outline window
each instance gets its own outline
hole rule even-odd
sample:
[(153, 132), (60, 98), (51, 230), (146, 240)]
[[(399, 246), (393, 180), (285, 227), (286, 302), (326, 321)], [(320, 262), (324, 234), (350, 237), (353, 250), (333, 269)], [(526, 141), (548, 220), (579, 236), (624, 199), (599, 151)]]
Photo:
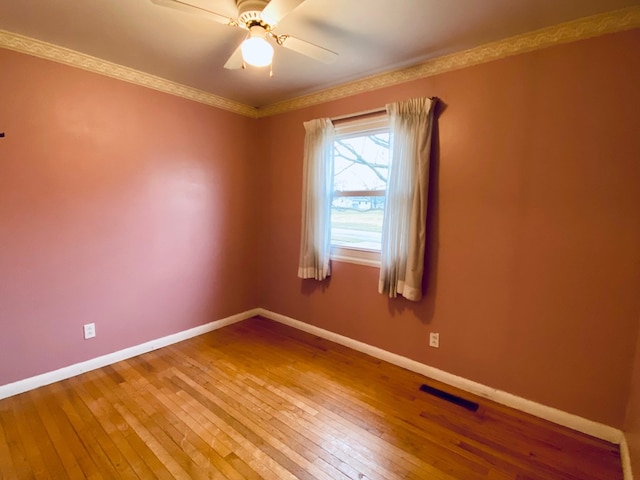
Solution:
[(331, 218), (331, 234), (332, 256), (334, 260), (351, 262), (369, 265), (379, 265), (379, 254), (381, 247), (381, 237), (390, 155), (390, 135), (387, 114), (339, 123), (335, 126), (335, 138), (333, 144), (333, 164), (334, 170)]
[[(361, 115), (359, 121), (344, 122), (338, 127), (327, 117), (304, 122), (305, 134), (303, 162), (303, 189), (300, 250), (298, 276), (323, 281), (330, 275), (331, 259), (380, 266), (378, 291), (392, 298), (399, 294), (410, 300), (419, 301), (422, 297), (430, 165), (438, 98), (423, 97), (387, 104), (385, 109), (389, 114), (389, 126), (382, 124)], [(363, 254), (378, 254), (378, 259), (362, 258)]]

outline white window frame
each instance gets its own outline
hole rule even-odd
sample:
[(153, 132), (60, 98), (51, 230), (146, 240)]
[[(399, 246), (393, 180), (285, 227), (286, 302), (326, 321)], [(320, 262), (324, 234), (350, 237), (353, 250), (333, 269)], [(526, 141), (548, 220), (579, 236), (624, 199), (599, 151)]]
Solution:
[[(335, 139), (339, 139), (368, 134), (385, 133), (390, 131), (390, 125), (388, 116), (385, 111), (373, 115), (341, 121), (334, 125)], [(333, 245), (332, 243), (330, 260), (335, 261), (355, 264), (373, 267), (380, 267), (380, 251), (376, 250)], [(349, 192), (349, 194), (340, 196), (371, 196), (373, 192)]]

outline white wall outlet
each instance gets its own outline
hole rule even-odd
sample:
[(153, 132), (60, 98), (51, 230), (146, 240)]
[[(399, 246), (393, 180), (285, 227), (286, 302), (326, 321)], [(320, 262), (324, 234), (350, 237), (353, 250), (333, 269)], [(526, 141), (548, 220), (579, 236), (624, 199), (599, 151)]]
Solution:
[(96, 336), (95, 323), (91, 323), (89, 324), (85, 324), (84, 327), (84, 338), (87, 339), (93, 338)]
[(439, 333), (435, 333), (431, 332), (429, 335), (429, 345), (430, 347), (439, 348)]

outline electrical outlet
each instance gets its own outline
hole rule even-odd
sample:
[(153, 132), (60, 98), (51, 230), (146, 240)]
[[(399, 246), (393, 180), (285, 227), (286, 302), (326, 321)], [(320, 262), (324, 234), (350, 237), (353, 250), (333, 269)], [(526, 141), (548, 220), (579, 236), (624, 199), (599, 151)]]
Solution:
[(435, 333), (431, 332), (429, 335), (429, 345), (430, 347), (439, 348), (439, 333)]
[(85, 324), (84, 327), (84, 338), (87, 339), (94, 338), (96, 335), (95, 323), (91, 323), (89, 324)]

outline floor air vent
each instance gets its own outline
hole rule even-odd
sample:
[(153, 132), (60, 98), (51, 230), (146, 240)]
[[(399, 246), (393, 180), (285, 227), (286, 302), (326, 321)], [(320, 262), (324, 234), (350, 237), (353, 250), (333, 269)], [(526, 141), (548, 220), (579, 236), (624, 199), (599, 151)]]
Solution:
[(420, 390), (427, 393), (474, 412), (478, 410), (479, 404), (452, 394), (443, 391), (433, 387), (424, 384), (420, 386)]

